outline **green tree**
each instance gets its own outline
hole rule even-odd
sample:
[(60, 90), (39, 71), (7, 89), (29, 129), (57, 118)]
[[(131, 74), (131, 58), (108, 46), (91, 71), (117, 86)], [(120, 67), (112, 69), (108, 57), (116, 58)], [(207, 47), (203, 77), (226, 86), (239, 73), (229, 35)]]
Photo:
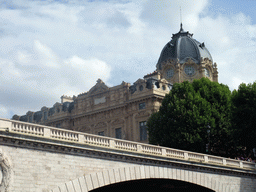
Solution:
[(227, 86), (216, 82), (212, 82), (206, 78), (201, 78), (203, 79), (193, 81), (193, 83), (186, 82), (174, 84), (172, 89), (169, 94), (166, 95), (158, 112), (152, 114), (147, 123), (149, 136), (149, 142), (152, 144), (158, 144), (164, 146), (181, 149), (206, 153), (206, 144), (209, 144), (209, 151), (214, 151), (218, 154), (222, 151), (228, 152), (229, 147), (229, 143), (227, 139), (230, 134), (230, 118), (231, 96), (231, 92)]
[(236, 134), (234, 134), (237, 145), (241, 148), (245, 148), (248, 154), (249, 153), (251, 152), (253, 148), (256, 148), (256, 81), (252, 84), (250, 83), (246, 85), (245, 83), (240, 84), (238, 90), (234, 90), (232, 93), (232, 125), (234, 129), (235, 133)]

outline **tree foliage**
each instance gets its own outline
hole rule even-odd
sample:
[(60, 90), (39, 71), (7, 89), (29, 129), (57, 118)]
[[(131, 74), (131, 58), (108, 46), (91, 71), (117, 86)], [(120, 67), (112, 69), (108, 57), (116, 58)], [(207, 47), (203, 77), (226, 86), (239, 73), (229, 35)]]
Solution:
[(228, 140), (230, 133), (231, 135), (230, 126), (231, 93), (228, 86), (216, 82), (212, 82), (206, 78), (201, 78), (203, 79), (193, 81), (193, 83), (186, 82), (174, 84), (172, 89), (169, 94), (166, 95), (158, 112), (152, 114), (147, 123), (148, 128), (149, 140), (150, 144), (157, 144), (169, 147), (206, 153), (206, 144), (210, 143), (210, 151), (226, 151), (230, 148)]
[(234, 90), (232, 93), (232, 124), (234, 131), (235, 135), (234, 133), (235, 140), (237, 145), (242, 148), (243, 147), (247, 150), (248, 154), (254, 148), (256, 148), (256, 82), (252, 83), (254, 84), (249, 84), (247, 85), (243, 83), (239, 86), (238, 90)]

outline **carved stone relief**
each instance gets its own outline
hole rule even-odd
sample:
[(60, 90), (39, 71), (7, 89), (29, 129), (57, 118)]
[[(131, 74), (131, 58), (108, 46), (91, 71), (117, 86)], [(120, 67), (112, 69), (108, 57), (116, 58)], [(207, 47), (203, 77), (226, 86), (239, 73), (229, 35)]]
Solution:
[(0, 191), (7, 192), (10, 190), (10, 187), (12, 179), (12, 168), (11, 163), (8, 157), (3, 153), (1, 147), (0, 150)]

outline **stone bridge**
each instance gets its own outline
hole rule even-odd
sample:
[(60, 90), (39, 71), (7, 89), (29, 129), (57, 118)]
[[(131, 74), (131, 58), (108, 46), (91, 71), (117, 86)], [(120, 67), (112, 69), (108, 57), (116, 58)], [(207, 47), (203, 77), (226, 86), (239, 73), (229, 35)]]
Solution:
[(186, 151), (163, 147), (117, 139), (72, 131), (40, 125), (5, 119), (0, 119), (0, 191), (24, 192), (28, 191), (49, 192), (78, 192), (127, 191), (196, 191), (237, 192), (241, 191), (246, 192), (256, 192), (256, 167), (254, 163)]

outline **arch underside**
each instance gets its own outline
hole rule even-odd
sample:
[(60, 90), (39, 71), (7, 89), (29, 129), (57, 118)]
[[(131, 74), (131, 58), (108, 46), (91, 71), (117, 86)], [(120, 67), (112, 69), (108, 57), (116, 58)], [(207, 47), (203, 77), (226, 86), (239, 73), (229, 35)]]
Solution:
[[(74, 180), (63, 184), (52, 190), (52, 192), (100, 192), (100, 188), (106, 187), (107, 188), (116, 186), (117, 187), (130, 183), (145, 182), (145, 184), (148, 180), (155, 181), (155, 185), (159, 185), (158, 181), (162, 182), (166, 182), (165, 185), (169, 183), (169, 187), (175, 186), (179, 181), (183, 186), (188, 187), (186, 186), (198, 187), (202, 189), (208, 189), (208, 191), (225, 192), (232, 192), (236, 191), (236, 189), (227, 184), (223, 184), (221, 180), (210, 176), (202, 172), (198, 172), (180, 169), (163, 167), (153, 166), (148, 166), (140, 165), (142, 166), (128, 167), (118, 168), (90, 174), (85, 175)], [(113, 185), (117, 183), (119, 185)]]
[(158, 192), (186, 192), (191, 191), (210, 192), (214, 192), (214, 191), (198, 185), (187, 182), (177, 180), (165, 179), (143, 179), (141, 180), (134, 180), (117, 183), (105, 186), (93, 190), (90, 192), (110, 192), (108, 191), (115, 192), (121, 192), (119, 191), (126, 192), (132, 192), (130, 191), (137, 192), (151, 192), (149, 191)]

